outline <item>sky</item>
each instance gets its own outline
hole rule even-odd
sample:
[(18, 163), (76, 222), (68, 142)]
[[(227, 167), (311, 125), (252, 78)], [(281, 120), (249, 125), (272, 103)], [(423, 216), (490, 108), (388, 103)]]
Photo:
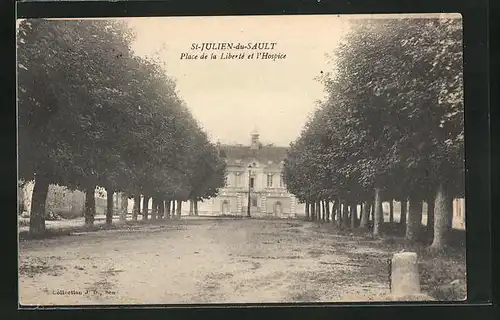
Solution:
[[(132, 48), (139, 56), (156, 56), (166, 64), (167, 74), (176, 79), (178, 92), (202, 127), (207, 131), (213, 142), (249, 144), (251, 132), (257, 130), (262, 142), (283, 146), (287, 146), (298, 137), (309, 115), (313, 113), (318, 101), (325, 97), (323, 84), (314, 79), (322, 73), (334, 68), (325, 54), (331, 54), (347, 30), (346, 16), (322, 15), (318, 16), (264, 16), (210, 17), (163, 17), (135, 18), (128, 20), (137, 36)], [(259, 42), (276, 43), (270, 53), (287, 55), (283, 60), (220, 60), (220, 52), (258, 52), (263, 50), (229, 50), (216, 52), (218, 60), (180, 60), (181, 53), (201, 54), (190, 50), (193, 42), (200, 44), (204, 42), (254, 43)]]

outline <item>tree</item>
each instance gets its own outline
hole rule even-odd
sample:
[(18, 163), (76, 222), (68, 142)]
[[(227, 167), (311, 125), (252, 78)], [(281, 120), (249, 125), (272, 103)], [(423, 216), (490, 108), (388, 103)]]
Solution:
[[(35, 184), (39, 185), (33, 195), (35, 200), (30, 225), (30, 232), (34, 234), (43, 233), (45, 209), (40, 205), (45, 202), (45, 190), (50, 182), (86, 190), (93, 196), (95, 186), (94, 182), (105, 176), (105, 169), (121, 167), (115, 163), (117, 158), (107, 142), (114, 141), (105, 136), (111, 133), (109, 119), (102, 115), (113, 114), (108, 112), (109, 102), (112, 101), (109, 86), (117, 79), (111, 71), (120, 70), (116, 52), (127, 52), (129, 39), (126, 32), (119, 33), (121, 27), (110, 21), (96, 21), (90, 22), (71, 21), (23, 20), (18, 27), (19, 94), (18, 98), (19, 120), (19, 143), (20, 175), (23, 180), (35, 179)], [(102, 159), (108, 160), (103, 165)], [(88, 204), (93, 203), (90, 198)]]
[[(438, 199), (461, 194), (463, 189), (463, 114), (461, 74), (460, 21), (455, 19), (372, 19), (354, 21), (350, 32), (334, 54), (335, 69), (321, 78), (325, 86), (327, 98), (306, 125), (298, 140), (292, 144), (286, 160), (285, 172), (290, 191), (304, 200), (318, 195), (339, 196), (349, 203), (358, 203), (375, 199), (374, 214), (374, 234), (379, 235), (382, 218), (381, 199), (411, 201), (407, 236), (413, 241), (421, 226), (421, 203), (438, 190)], [(449, 226), (449, 222), (437, 222), (441, 214), (436, 203), (436, 227)], [(440, 208), (450, 207), (441, 204)]]
[[(175, 90), (175, 84), (155, 62), (134, 56), (128, 47), (133, 36), (123, 24), (110, 20), (62, 21), (31, 20), (21, 22), (19, 29), (19, 141), (20, 174), (23, 181), (35, 178), (34, 207), (32, 211), (31, 232), (42, 233), (44, 228), (44, 204), (49, 183), (55, 183), (86, 191), (86, 223), (92, 225), (95, 212), (95, 186), (104, 186), (111, 201), (113, 193), (121, 191), (133, 196), (137, 205), (140, 193), (146, 201), (151, 197), (158, 200), (166, 195), (181, 199), (187, 198), (192, 187), (190, 181), (202, 154), (191, 155), (196, 148), (191, 139), (191, 133), (199, 129), (187, 108), (179, 98)], [(113, 202), (108, 200), (107, 220), (108, 224), (112, 222)], [(198, 147), (207, 141), (198, 141)], [(136, 204), (133, 213), (138, 214)], [(214, 195), (213, 190), (207, 192)]]

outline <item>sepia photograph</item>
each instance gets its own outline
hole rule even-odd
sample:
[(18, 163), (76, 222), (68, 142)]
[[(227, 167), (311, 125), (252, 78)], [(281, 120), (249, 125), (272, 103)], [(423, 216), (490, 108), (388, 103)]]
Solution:
[(16, 20), (17, 105), (18, 299), (21, 307), (44, 306), (275, 304), (435, 301), (465, 301), (467, 297), (462, 15), (456, 14), (282, 15), (96, 18), (36, 18)]

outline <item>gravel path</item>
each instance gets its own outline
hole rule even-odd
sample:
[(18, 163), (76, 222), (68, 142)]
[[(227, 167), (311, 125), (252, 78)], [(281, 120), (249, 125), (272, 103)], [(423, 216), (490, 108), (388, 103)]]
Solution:
[(385, 259), (388, 253), (372, 249), (360, 239), (336, 235), (319, 228), (314, 223), (288, 220), (243, 220), (199, 218), (165, 222), (153, 225), (137, 225), (124, 229), (74, 234), (54, 239), (24, 241), (20, 243), (20, 270), (19, 291), (21, 305), (139, 304), (224, 303), (242, 303), (377, 300), (389, 292)]

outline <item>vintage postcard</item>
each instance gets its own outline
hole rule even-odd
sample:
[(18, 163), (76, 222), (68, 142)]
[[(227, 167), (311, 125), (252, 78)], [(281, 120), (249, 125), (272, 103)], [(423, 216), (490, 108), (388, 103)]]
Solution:
[(462, 20), (459, 14), (319, 15), (165, 17), (77, 19), (23, 19), (17, 21), (17, 71), (19, 299), (20, 306), (184, 304), (224, 304), (401, 301), (454, 301), (466, 299), (463, 65)]

